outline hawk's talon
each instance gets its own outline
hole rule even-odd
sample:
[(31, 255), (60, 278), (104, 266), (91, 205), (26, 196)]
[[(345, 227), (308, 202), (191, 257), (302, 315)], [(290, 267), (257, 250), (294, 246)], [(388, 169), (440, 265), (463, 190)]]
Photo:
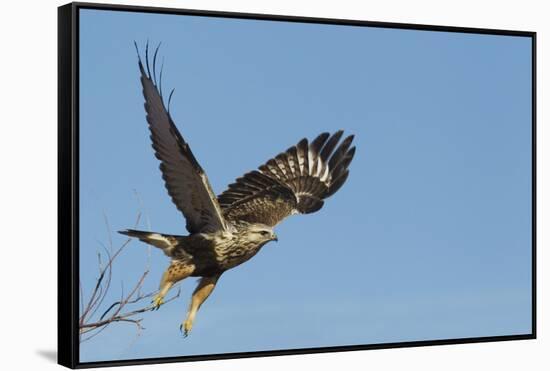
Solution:
[(189, 334), (188, 330), (184, 328), (184, 324), (182, 324), (184, 323), (180, 324), (179, 329), (182, 334), (183, 338), (187, 338)]
[(187, 338), (191, 330), (192, 324), (189, 324), (188, 321), (184, 321), (186, 322), (181, 323), (179, 327), (180, 331), (185, 339), (186, 338)]
[(164, 301), (162, 297), (156, 296), (151, 302), (153, 306), (152, 311), (157, 310), (161, 307), (160, 306), (164, 304)]

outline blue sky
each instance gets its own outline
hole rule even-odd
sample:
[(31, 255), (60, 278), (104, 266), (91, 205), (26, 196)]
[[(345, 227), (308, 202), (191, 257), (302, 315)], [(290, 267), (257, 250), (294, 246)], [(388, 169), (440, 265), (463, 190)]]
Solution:
[[(184, 235), (186, 224), (166, 193), (149, 140), (133, 41), (163, 43), (159, 55), (164, 59), (163, 88), (175, 89), (171, 109), (173, 118), (208, 175), (215, 192), (220, 194), (228, 183), (305, 137), (312, 138), (321, 132), (341, 129), (356, 135), (357, 151), (347, 183), (315, 214), (291, 217), (276, 228), (280, 242), (266, 245), (254, 259), (224, 274), (214, 292), (201, 309), (190, 337), (182, 339), (178, 326), (184, 318), (196, 278), (181, 282), (182, 296), (157, 311), (141, 315), (145, 329), (137, 339), (131, 324), (115, 324), (81, 347), (81, 362), (174, 356), (531, 333), (531, 42), (529, 38), (390, 29), (87, 10), (80, 11), (80, 271), (84, 292), (89, 293), (97, 276), (97, 253), (108, 240), (103, 213), (114, 230), (131, 227), (141, 209), (155, 231)], [(148, 247), (134, 241), (121, 256), (108, 303), (119, 299), (121, 283), (127, 291), (147, 265)], [(151, 271), (143, 291), (155, 290), (168, 260), (159, 250), (151, 250)], [(115, 245), (124, 242), (123, 236), (112, 235)], [(149, 228), (144, 218), (140, 228)]]

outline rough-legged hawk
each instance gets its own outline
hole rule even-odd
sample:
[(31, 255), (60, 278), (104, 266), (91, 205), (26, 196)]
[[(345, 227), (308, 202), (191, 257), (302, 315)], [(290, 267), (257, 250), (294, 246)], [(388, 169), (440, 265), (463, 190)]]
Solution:
[[(145, 101), (146, 116), (156, 157), (160, 160), (160, 170), (170, 197), (186, 219), (189, 235), (183, 236), (133, 230), (125, 230), (120, 233), (133, 237), (161, 249), (172, 261), (162, 277), (159, 291), (153, 302), (157, 308), (161, 305), (166, 294), (175, 283), (189, 276), (202, 277), (193, 294), (187, 318), (180, 327), (186, 336), (191, 329), (197, 310), (211, 293), (222, 273), (249, 260), (268, 242), (278, 240), (272, 228), (288, 216), (294, 214), (306, 214), (316, 212), (323, 206), (324, 200), (334, 194), (345, 182), (349, 173), (348, 169), (355, 152), (355, 147), (351, 147), (353, 136), (349, 136), (341, 141), (342, 131), (321, 134), (311, 141), (304, 139), (252, 171), (239, 178), (217, 197), (214, 193), (205, 173), (194, 156), (189, 146), (176, 127), (169, 112), (171, 93), (166, 107), (156, 76), (156, 65), (157, 47), (152, 62), (152, 72), (150, 68), (147, 46), (144, 66), (138, 53), (138, 62)], [(159, 83), (163, 79), (161, 69)]]

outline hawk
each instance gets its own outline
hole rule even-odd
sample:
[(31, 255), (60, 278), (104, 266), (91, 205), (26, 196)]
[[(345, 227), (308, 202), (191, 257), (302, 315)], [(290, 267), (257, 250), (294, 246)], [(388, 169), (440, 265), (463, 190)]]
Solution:
[(161, 85), (162, 73), (161, 67), (159, 85), (156, 78), (156, 66), (157, 46), (152, 63), (152, 74), (149, 65), (148, 44), (145, 51), (145, 68), (136, 44), (140, 76), (145, 104), (146, 118), (155, 155), (160, 161), (160, 169), (169, 195), (177, 208), (185, 216), (188, 235), (175, 235), (129, 229), (118, 232), (130, 237), (134, 237), (163, 251), (170, 259), (170, 263), (162, 276), (158, 293), (153, 300), (154, 309), (158, 309), (163, 303), (163, 299), (172, 286), (179, 281), (191, 276), (200, 277), (198, 285), (194, 291), (185, 321), (179, 326), (185, 337), (191, 331), (198, 309), (213, 291), (221, 274), (251, 259), (266, 243), (279, 240), (272, 229), (285, 218), (294, 214), (307, 214), (315, 212), (322, 208), (324, 200), (338, 191), (348, 177), (350, 164), (355, 154), (355, 146), (351, 147), (353, 134), (342, 140), (343, 131), (320, 134), (310, 142), (305, 138), (260, 166), (238, 178), (224, 192), (216, 196), (203, 169), (193, 154), (190, 147), (175, 125), (169, 112), (172, 91), (165, 106)]

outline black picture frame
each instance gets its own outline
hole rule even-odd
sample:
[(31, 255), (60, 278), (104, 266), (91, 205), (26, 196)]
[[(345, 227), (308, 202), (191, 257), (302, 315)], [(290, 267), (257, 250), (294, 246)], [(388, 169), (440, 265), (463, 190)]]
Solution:
[[(58, 363), (69, 368), (82, 368), (129, 365), (255, 357), (392, 348), (535, 339), (537, 322), (536, 311), (536, 32), (477, 28), (473, 28), (336, 19), (213, 11), (88, 3), (69, 3), (58, 8)], [(80, 363), (79, 358), (78, 323), (79, 309), (78, 305), (79, 291), (78, 287), (79, 267), (79, 94), (79, 9), (91, 9), (147, 13), (158, 13), (275, 21), (360, 26), (497, 35), (519, 36), (530, 38), (532, 43), (532, 142), (532, 280), (532, 333), (521, 335), (478, 337), (438, 340), (416, 341), (365, 345), (250, 352), (126, 360), (120, 360)]]

